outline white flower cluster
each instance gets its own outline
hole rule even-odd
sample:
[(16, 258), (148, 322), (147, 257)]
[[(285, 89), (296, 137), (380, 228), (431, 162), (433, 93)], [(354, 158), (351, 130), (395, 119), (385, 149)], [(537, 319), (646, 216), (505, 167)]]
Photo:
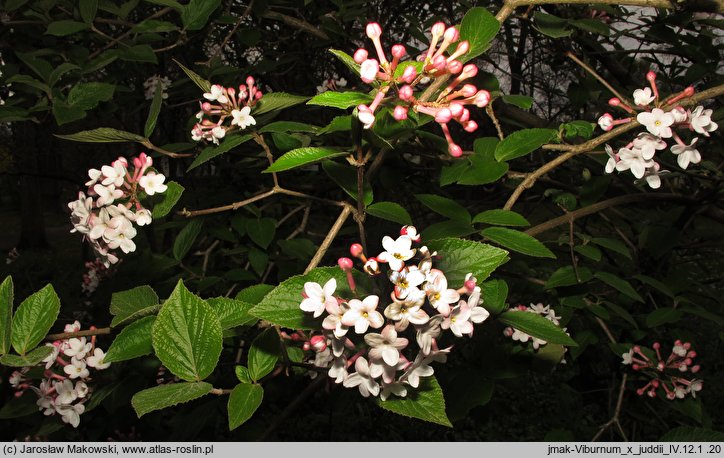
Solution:
[(109, 269), (104, 265), (102, 260), (98, 259), (86, 262), (85, 266), (87, 270), (83, 277), (83, 281), (81, 285), (82, 291), (88, 296), (92, 295), (96, 290), (102, 280), (106, 278), (109, 274)]
[(103, 263), (107, 267), (118, 262), (119, 258), (112, 250), (120, 249), (125, 253), (133, 252), (137, 248), (133, 239), (138, 233), (134, 225), (143, 226), (152, 223), (152, 214), (148, 209), (144, 208), (140, 201), (143, 197), (162, 193), (166, 191), (165, 176), (152, 169), (153, 161), (144, 152), (133, 160), (134, 169), (131, 173), (128, 162), (124, 157), (120, 157), (110, 165), (103, 166), (100, 170), (90, 169), (88, 173), (90, 180), (86, 183), (88, 195), (80, 191), (78, 200), (72, 201), (68, 205), (71, 211), (71, 218), (74, 228), (71, 232), (79, 232), (90, 242)]
[[(252, 125), (256, 125), (256, 120), (251, 115), (251, 111), (262, 97), (263, 93), (256, 87), (254, 77), (248, 76), (246, 80), (246, 86), (240, 84), (238, 93), (233, 87), (226, 88), (217, 84), (211, 86), (209, 92), (202, 94), (206, 102), (200, 102), (201, 110), (195, 115), (198, 121), (194, 126), (191, 132), (192, 141), (208, 141), (218, 145), (228, 132), (237, 128), (242, 130)], [(230, 119), (228, 125), (224, 122)]]
[(331, 77), (324, 80), (321, 85), (317, 86), (316, 89), (318, 94), (325, 92), (328, 90), (336, 91), (339, 88), (343, 88), (347, 86), (348, 82), (344, 77), (340, 78), (338, 74), (334, 73)]
[[(644, 179), (649, 186), (655, 189), (661, 186), (661, 175), (667, 173), (655, 159), (657, 151), (665, 150), (668, 146), (666, 139), (672, 138), (675, 142), (669, 149), (677, 158), (677, 163), (682, 169), (686, 169), (690, 163), (698, 164), (701, 160), (701, 155), (697, 148), (698, 136), (694, 136), (688, 143), (679, 136), (676, 129), (684, 129), (707, 137), (719, 127), (712, 119), (712, 110), (698, 105), (694, 110), (689, 110), (676, 103), (683, 98), (691, 97), (694, 93), (693, 87), (689, 87), (680, 93), (660, 101), (654, 73), (650, 71), (647, 76), (652, 88), (635, 89), (633, 96), (635, 107), (628, 106), (616, 98), (610, 100), (609, 104), (627, 111), (631, 115), (636, 114), (636, 120), (646, 128), (647, 132), (640, 133), (633, 141), (615, 152), (610, 146), (606, 145), (606, 149), (609, 159), (605, 167), (606, 173), (611, 173), (615, 170), (620, 172), (628, 170), (638, 179)], [(611, 114), (606, 113), (598, 119), (599, 126), (605, 131), (611, 130), (614, 126), (631, 122), (633, 117), (615, 120)]]
[[(104, 362), (105, 355), (104, 351), (96, 346), (94, 336), (89, 343), (85, 337), (81, 337), (55, 341), (46, 345), (53, 348), (51, 354), (43, 360), (45, 370), (43, 374), (43, 378), (36, 387), (33, 380), (27, 377), (31, 368), (27, 367), (13, 373), (9, 380), (10, 384), (16, 391), (16, 395), (20, 396), (28, 389), (38, 395), (37, 406), (46, 416), (59, 415), (63, 422), (77, 428), (80, 422), (80, 417), (85, 411), (85, 403), (91, 398), (92, 388), (87, 384), (92, 380), (90, 369), (98, 371), (107, 369), (111, 364)], [(72, 324), (66, 325), (64, 331), (71, 334), (81, 330), (80, 322), (76, 321)]]
[[(523, 312), (535, 313), (547, 319), (557, 326), (559, 325), (560, 316), (556, 316), (555, 311), (548, 305), (543, 306), (542, 302), (537, 304), (531, 304), (527, 307), (523, 305), (519, 305), (517, 308), (518, 311)], [(504, 335), (510, 337), (514, 340), (524, 343), (531, 341), (534, 349), (537, 350), (542, 346), (547, 344), (547, 341), (529, 335), (521, 330), (510, 327), (504, 328)], [(567, 333), (566, 328), (562, 328), (563, 331)]]
[[(365, 263), (365, 271), (373, 275), (379, 272), (379, 263), (387, 263), (391, 267), (387, 276), (392, 285), (391, 300), (382, 310), (379, 297), (375, 295), (350, 299), (335, 296), (337, 285), (335, 279), (331, 279), (322, 286), (313, 282), (305, 283), (301, 309), (318, 317), (325, 315), (322, 325), (323, 331), (310, 337), (303, 348), (316, 352), (312, 361), (315, 366), (328, 369), (328, 375), (346, 387), (357, 387), (363, 396), (379, 396), (385, 400), (393, 394), (400, 397), (407, 396), (407, 385), (417, 389), (421, 377), (431, 376), (434, 372), (431, 362), (445, 362), (452, 347), (438, 349), (438, 341), (446, 330), (457, 337), (472, 336), (475, 325), (488, 319), (489, 312), (481, 306), (480, 290), (471, 274), (467, 276), (463, 286), (457, 290), (448, 288), (448, 280), (441, 270), (433, 268), (433, 254), (424, 245), (418, 249), (411, 247), (420, 240), (415, 227), (405, 226), (397, 239), (387, 236), (383, 238), (382, 244), (385, 250), (376, 257), (367, 259), (358, 244), (352, 245), (351, 252)], [(346, 271), (351, 290), (355, 291), (351, 259), (341, 258), (339, 264)], [(354, 337), (361, 337), (359, 344), (352, 342)], [(417, 348), (410, 346), (411, 341), (417, 342)], [(368, 332), (371, 328), (382, 332)], [(417, 254), (419, 259), (412, 263)]]
[(147, 100), (151, 100), (154, 98), (156, 87), (160, 85), (162, 94), (161, 96), (164, 100), (168, 98), (167, 90), (173, 82), (167, 77), (162, 77), (156, 74), (147, 79), (143, 84), (144, 88), (144, 95)]

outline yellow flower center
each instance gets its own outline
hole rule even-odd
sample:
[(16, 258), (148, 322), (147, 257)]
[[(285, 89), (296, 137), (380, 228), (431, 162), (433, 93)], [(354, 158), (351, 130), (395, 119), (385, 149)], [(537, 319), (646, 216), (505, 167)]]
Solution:
[(368, 314), (369, 313), (365, 312), (361, 315), (365, 318), (368, 318)]
[(399, 253), (395, 253), (394, 252), (393, 257), (399, 260), (403, 260), (403, 256)]
[(660, 120), (656, 120), (654, 124), (657, 126), (660, 126), (662, 124)]

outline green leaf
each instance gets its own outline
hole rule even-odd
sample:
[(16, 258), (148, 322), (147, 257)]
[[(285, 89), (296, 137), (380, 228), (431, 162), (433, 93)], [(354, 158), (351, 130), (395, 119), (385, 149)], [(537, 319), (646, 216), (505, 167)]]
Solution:
[(533, 98), (529, 96), (521, 95), (502, 95), (501, 97), (504, 102), (508, 104), (513, 105), (525, 110), (529, 110), (532, 106), (533, 102)]
[[(322, 167), (325, 172), (336, 183), (351, 197), (356, 200), (357, 198), (357, 172), (356, 167), (342, 165), (332, 161), (322, 161)], [(365, 179), (363, 187), (363, 203), (367, 206), (373, 202), (373, 193), (372, 188), (369, 182)]]
[(245, 227), (247, 233), (254, 243), (265, 249), (266, 249), (274, 238), (276, 231), (276, 220), (269, 218), (258, 218), (256, 219), (247, 219)]
[(407, 396), (402, 398), (393, 396), (384, 401), (377, 398), (375, 400), (380, 407), (397, 414), (438, 424), (449, 427), (453, 427), (445, 412), (445, 402), (442, 390), (434, 376), (421, 378), (419, 387), (415, 389), (407, 386)]
[(48, 26), (45, 34), (50, 35), (59, 36), (59, 37), (71, 35), (79, 32), (85, 30), (89, 29), (89, 24), (82, 22), (73, 21), (69, 20), (61, 20), (59, 21), (51, 22)]
[(564, 137), (571, 139), (577, 137), (581, 137), (585, 139), (589, 139), (592, 135), (596, 126), (596, 124), (588, 121), (577, 120), (562, 124), (559, 129), (564, 132)]
[(675, 298), (675, 295), (671, 289), (665, 284), (660, 281), (645, 275), (639, 275), (634, 275), (634, 279), (635, 278), (643, 283), (648, 285), (652, 287), (671, 298)]
[(222, 329), (218, 317), (207, 303), (188, 291), (180, 279), (178, 284), (168, 299), (163, 305), (153, 326), (152, 336), (154, 349), (159, 359), (172, 373), (186, 381), (199, 381), (205, 379), (214, 371), (222, 349)]
[(510, 326), (534, 337), (544, 340), (549, 343), (558, 344), (568, 346), (577, 346), (576, 342), (561, 329), (546, 318), (535, 313), (518, 310), (509, 310), (500, 315), (498, 318), (503, 324)]
[(605, 36), (610, 36), (610, 29), (608, 25), (598, 20), (594, 19), (588, 19), (584, 18), (582, 19), (577, 19), (569, 20), (568, 23), (581, 30)]
[(724, 432), (715, 431), (710, 429), (685, 426), (681, 426), (670, 430), (659, 438), (659, 441), (664, 442), (720, 442), (724, 441)]
[(78, 142), (101, 143), (128, 142), (142, 142), (146, 140), (144, 137), (132, 133), (106, 127), (79, 132), (74, 134), (60, 135), (55, 135), (59, 138)]
[(239, 300), (223, 297), (211, 298), (206, 300), (209, 305), (217, 315), (223, 330), (230, 329), (239, 326), (251, 325), (257, 322), (257, 318), (249, 313), (254, 305), (250, 303)]
[(282, 92), (272, 92), (270, 93), (265, 93), (258, 103), (252, 114), (256, 116), (262, 114), (287, 108), (306, 102), (310, 97), (290, 94)]
[(492, 40), (496, 35), (500, 28), (500, 24), (493, 14), (484, 8), (480, 7), (476, 7), (469, 10), (464, 16), (460, 26), (460, 40), (467, 40), (470, 45), (470, 50), (459, 59), (464, 63), (475, 57), (478, 56), (487, 50)]
[(12, 318), (14, 295), (14, 287), (12, 278), (9, 275), (0, 285), (0, 355), (8, 353), (11, 347), (12, 323)]
[(342, 51), (335, 49), (329, 49), (329, 52), (339, 59), (343, 63), (354, 73), (358, 76), (360, 73), (360, 64), (358, 64), (354, 61), (353, 57)]
[(536, 128), (534, 129), (525, 129), (514, 132), (507, 137), (498, 144), (495, 151), (495, 159), (499, 161), (506, 161), (520, 157), (528, 154), (556, 138), (557, 134), (557, 130)]
[(499, 248), (478, 242), (460, 239), (447, 238), (426, 242), (430, 251), (437, 251), (439, 260), (435, 267), (445, 272), (450, 288), (456, 288), (462, 286), (465, 280), (466, 274), (471, 273), (481, 282), (488, 278), (491, 273), (501, 265), (508, 261), (508, 252)]
[(591, 242), (615, 252), (616, 252), (632, 260), (632, 256), (630, 251), (625, 244), (620, 241), (615, 239), (605, 238), (592, 238)]
[(49, 77), (52, 72), (54, 67), (48, 62), (29, 53), (24, 53), (16, 52), (16, 56), (27, 66), (35, 72), (44, 81), (48, 81)]
[(462, 172), (458, 180), (458, 184), (463, 185), (471, 185), (476, 186), (495, 182), (508, 172), (509, 168), (507, 163), (501, 163), (491, 159), (476, 154), (469, 157), (470, 166)]
[(471, 165), (469, 161), (463, 160), (458, 160), (449, 165), (442, 167), (440, 175), (440, 186), (443, 187), (451, 184), (456, 182), (462, 175)]
[[(336, 295), (347, 298), (351, 293), (347, 284), (345, 273), (337, 267), (324, 267), (314, 269), (304, 275), (293, 276), (284, 281), (264, 296), (263, 300), (250, 311), (252, 315), (278, 325), (294, 329), (320, 329), (321, 321), (313, 319), (311, 315), (302, 311), (299, 307), (303, 299), (304, 283), (309, 282), (315, 282), (324, 285), (330, 278), (335, 278), (337, 285)], [(369, 285), (369, 277), (354, 269), (353, 273), (358, 290), (365, 289), (365, 285)]]
[(498, 314), (503, 312), (506, 307), (506, 301), (508, 294), (508, 286), (506, 282), (502, 280), (491, 280), (480, 284), (481, 290), (482, 306), (492, 314)]
[(64, 62), (54, 69), (49, 76), (48, 83), (51, 86), (55, 85), (56, 82), (65, 74), (71, 71), (78, 70), (81, 68), (77, 65), (66, 62)]
[(121, 60), (135, 62), (140, 62), (158, 64), (157, 56), (150, 45), (146, 44), (136, 45), (129, 48), (124, 48), (118, 51), (118, 56)]
[(342, 156), (349, 154), (347, 151), (343, 151), (335, 148), (323, 147), (305, 147), (291, 150), (280, 157), (271, 165), (263, 171), (264, 173), (279, 172), (288, 170), (309, 164), (318, 162), (322, 160)]
[(79, 120), (84, 118), (87, 114), (85, 110), (81, 108), (68, 105), (65, 101), (58, 100), (53, 103), (52, 109), (53, 115), (58, 125), (59, 126)]
[(279, 338), (276, 329), (270, 327), (256, 337), (253, 342), (249, 350), (248, 359), (248, 368), (251, 379), (256, 382), (271, 372), (274, 368), (279, 358), (280, 349)]
[(11, 338), (12, 346), (18, 354), (23, 355), (38, 345), (47, 334), (57, 318), (60, 310), (60, 301), (52, 285), (48, 284), (44, 288), (25, 299), (16, 310), (11, 327)]
[(238, 365), (235, 368), (235, 374), (240, 382), (249, 384), (253, 383), (251, 378), (249, 374), (249, 370), (244, 366)]
[(157, 84), (155, 90), (153, 99), (151, 105), (149, 109), (149, 113), (145, 125), (144, 130), (144, 134), (147, 138), (151, 136), (155, 128), (160, 111), (163, 98), (162, 99), (163, 92), (161, 84)]
[(32, 117), (29, 110), (18, 107), (3, 105), (5, 106), (0, 106), (0, 122), (26, 121), (32, 119)]
[(204, 396), (210, 392), (213, 388), (211, 384), (203, 382), (197, 382), (193, 383), (177, 383), (158, 386), (138, 392), (132, 398), (131, 403), (139, 419), (144, 415), (153, 411), (171, 407), (181, 403), (186, 403)]
[(451, 421), (456, 421), (465, 418), (470, 410), (476, 407), (486, 405), (492, 398), (494, 387), (494, 382), (486, 378), (487, 374), (483, 371), (479, 369), (470, 368), (456, 374), (452, 381), (447, 385), (445, 390), (449, 393), (455, 393), (455, 395), (446, 399), (446, 408), (447, 414)]
[(435, 212), (451, 219), (465, 223), (471, 223), (471, 215), (464, 207), (451, 199), (436, 195), (430, 194), (418, 194), (414, 196), (426, 206)]
[(326, 91), (313, 97), (312, 99), (307, 102), (307, 105), (314, 105), (344, 109), (357, 106), (361, 104), (368, 104), (374, 99), (369, 94), (351, 91), (343, 92)]
[(170, 22), (151, 19), (147, 19), (133, 27), (132, 30), (135, 33), (163, 33), (176, 31), (180, 28), (174, 24)]
[[(550, 289), (558, 287), (570, 286), (580, 284), (576, 276), (574, 266), (564, 266), (555, 271), (544, 285), (544, 289)], [(580, 283), (584, 283), (592, 279), (593, 275), (589, 269), (585, 267), (579, 267), (578, 271), (580, 278)]]
[(578, 245), (573, 248), (576, 252), (597, 262), (601, 260), (602, 256), (602, 253), (600, 249), (590, 244), (585, 245)]
[(476, 215), (473, 219), (473, 223), (480, 223), (504, 226), (529, 226), (530, 224), (523, 216), (513, 211), (500, 209), (489, 210), (484, 211)]
[(207, 23), (211, 14), (218, 8), (221, 3), (221, 0), (191, 0), (188, 4), (183, 6), (181, 13), (181, 20), (187, 30), (192, 31), (201, 30)]
[(91, 24), (95, 18), (97, 12), (98, 6), (98, 0), (79, 0), (79, 8), (81, 17), (86, 24)]
[(329, 124), (322, 128), (318, 130), (317, 135), (321, 135), (331, 133), (343, 131), (350, 131), (352, 127), (353, 117), (352, 115), (336, 116)]
[(248, 420), (255, 412), (262, 403), (264, 390), (261, 386), (244, 383), (240, 383), (231, 392), (228, 402), (228, 407), (229, 430), (234, 430)]
[(162, 195), (162, 200), (154, 205), (152, 215), (154, 219), (160, 218), (166, 216), (172, 209), (179, 200), (182, 194), (185, 190), (185, 188), (179, 184), (173, 181), (167, 183), (168, 188)]
[(104, 358), (104, 362), (108, 363), (128, 360), (153, 353), (151, 333), (153, 325), (156, 319), (156, 316), (147, 316), (132, 323), (122, 330), (114, 340), (107, 352)]
[(422, 239), (427, 240), (433, 240), (451, 237), (455, 238), (460, 237), (464, 237), (474, 233), (477, 231), (471, 224), (453, 220), (449, 220), (429, 225), (424, 228), (421, 234)]
[(562, 18), (549, 14), (543, 13), (539, 11), (534, 14), (534, 27), (542, 33), (553, 38), (558, 38), (570, 36), (573, 32), (573, 31), (567, 28), (568, 21)]
[(664, 324), (679, 322), (683, 315), (683, 311), (670, 307), (666, 307), (657, 309), (647, 315), (645, 321), (647, 327), (651, 328), (660, 326)]
[(645, 302), (628, 281), (624, 280), (613, 274), (605, 272), (595, 272), (594, 277), (614, 288), (623, 294), (639, 302)]
[(106, 83), (92, 82), (88, 83), (78, 83), (71, 89), (68, 95), (67, 102), (70, 106), (76, 107), (85, 110), (89, 110), (94, 108), (102, 101), (108, 101), (112, 99), (115, 89), (115, 85)]
[(17, 74), (12, 76), (5, 81), (8, 83), (16, 83), (23, 84), (40, 90), (48, 94), (53, 93), (48, 85), (28, 75)]
[(229, 151), (253, 138), (252, 134), (240, 135), (235, 135), (237, 134), (228, 136), (219, 146), (211, 146), (207, 147), (199, 154), (188, 168), (187, 172), (218, 156)]
[(0, 420), (5, 420), (23, 417), (37, 413), (39, 410), (37, 404), (37, 396), (31, 393), (22, 395), (20, 398), (12, 398), (6, 402), (4, 404), (0, 410)]
[(111, 299), (110, 312), (114, 317), (111, 323), (111, 327), (116, 327), (136, 320), (145, 316), (157, 313), (160, 308), (158, 296), (154, 290), (148, 285), (144, 285), (129, 290), (113, 293)]
[(11, 354), (7, 354), (0, 357), (0, 363), (7, 366), (14, 367), (31, 367), (38, 364), (49, 355), (53, 352), (53, 347), (49, 346), (41, 346), (29, 352), (23, 356), (19, 356)]
[(173, 60), (191, 80), (195, 84), (204, 92), (209, 92), (211, 87), (211, 83), (199, 75), (183, 65), (179, 61)]
[(370, 215), (403, 225), (411, 225), (412, 221), (411, 217), (407, 211), (399, 204), (392, 202), (377, 202), (367, 207), (366, 212)]
[(535, 238), (522, 232), (511, 229), (500, 227), (489, 227), (480, 232), (483, 236), (504, 247), (530, 256), (551, 258), (555, 259), (556, 257), (548, 248)]
[(204, 219), (196, 218), (190, 221), (179, 233), (174, 242), (173, 251), (174, 258), (179, 261), (185, 257), (195, 242), (203, 227)]
[(239, 291), (235, 297), (236, 300), (238, 300), (255, 305), (259, 304), (269, 292), (273, 290), (276, 286), (264, 284), (258, 284), (246, 288)]
[(185, 7), (175, 0), (145, 0), (146, 2), (159, 5), (166, 6), (173, 8), (175, 10), (180, 13), (183, 11), (184, 8)]
[(258, 130), (258, 133), (267, 133), (272, 132), (277, 133), (298, 132), (311, 133), (315, 133), (319, 128), (316, 126), (309, 124), (291, 121), (278, 121), (265, 125)]

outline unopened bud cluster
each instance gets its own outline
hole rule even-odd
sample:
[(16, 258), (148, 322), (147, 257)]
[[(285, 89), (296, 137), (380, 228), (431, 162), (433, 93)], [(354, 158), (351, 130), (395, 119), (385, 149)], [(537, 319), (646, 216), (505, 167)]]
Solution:
[(237, 129), (242, 130), (257, 123), (251, 112), (263, 95), (256, 85), (253, 77), (249, 76), (246, 79), (246, 85), (241, 85), (236, 89), (232, 87), (226, 88), (217, 84), (211, 86), (209, 91), (203, 94), (205, 101), (200, 102), (200, 111), (196, 114), (197, 122), (191, 132), (192, 139), (197, 142), (202, 140), (218, 144), (220, 139), (224, 138), (228, 132)]
[(654, 71), (646, 75), (651, 87), (635, 90), (633, 94), (634, 106), (630, 106), (617, 98), (610, 99), (609, 104), (626, 112), (630, 116), (615, 120), (611, 114), (605, 112), (598, 120), (599, 126), (605, 131), (609, 131), (618, 125), (631, 122), (635, 118), (648, 131), (639, 134), (635, 139), (615, 152), (610, 146), (606, 145), (606, 149), (609, 159), (605, 167), (606, 173), (629, 170), (638, 179), (644, 179), (649, 186), (655, 189), (661, 186), (661, 175), (667, 173), (655, 159), (657, 151), (665, 150), (668, 146), (666, 139), (672, 138), (674, 143), (669, 150), (677, 157), (677, 163), (682, 169), (686, 169), (690, 163), (698, 164), (701, 160), (701, 155), (697, 148), (698, 136), (693, 136), (688, 144), (678, 134), (676, 129), (698, 133), (707, 137), (719, 127), (712, 119), (712, 110), (698, 105), (693, 111), (686, 109), (678, 103), (683, 99), (691, 97), (695, 92), (693, 87), (688, 87), (679, 93), (664, 98), (660, 97)]
[(696, 393), (702, 390), (704, 381), (694, 378), (686, 378), (685, 374), (697, 374), (700, 370), (700, 366), (693, 361), (697, 355), (690, 343), (676, 340), (668, 357), (662, 358), (660, 343), (656, 342), (652, 345), (654, 351), (648, 355), (639, 345), (634, 346), (627, 352), (622, 354), (622, 364), (631, 366), (633, 370), (638, 372), (648, 379), (647, 383), (635, 391), (640, 396), (658, 397), (662, 393), (667, 400), (683, 399), (688, 395), (696, 399)]
[[(36, 394), (38, 398), (36, 405), (47, 416), (59, 415), (62, 421), (77, 428), (80, 422), (80, 417), (85, 411), (85, 404), (91, 397), (93, 389), (89, 384), (92, 380), (91, 369), (98, 371), (107, 369), (111, 364), (104, 362), (105, 352), (96, 345), (96, 337), (92, 336), (89, 342), (86, 337), (70, 338), (45, 344), (53, 350), (41, 363), (44, 367), (40, 380), (30, 378), (31, 367), (26, 367), (12, 373), (8, 381), (15, 392), (15, 396), (19, 397), (29, 390)], [(81, 330), (80, 322), (76, 322), (65, 326), (64, 333), (75, 333)]]
[[(407, 119), (410, 110), (432, 116), (441, 127), (448, 143), (448, 151), (454, 158), (462, 155), (462, 148), (455, 143), (451, 136), (448, 124), (453, 121), (457, 122), (468, 132), (474, 132), (478, 127), (477, 123), (470, 118), (470, 112), (466, 105), (485, 107), (490, 101), (490, 93), (485, 90), (478, 90), (476, 86), (464, 82), (477, 75), (478, 68), (472, 64), (465, 65), (458, 59), (469, 51), (470, 45), (468, 41), (459, 41), (459, 31), (454, 27), (446, 27), (444, 23), (438, 22), (431, 27), (432, 36), (427, 51), (420, 55), (417, 61), (400, 62), (407, 54), (406, 48), (401, 44), (394, 44), (391, 49), (392, 60), (388, 60), (381, 42), (382, 29), (378, 23), (369, 23), (366, 28), (366, 34), (373, 43), (377, 58), (371, 57), (367, 49), (359, 48), (354, 55), (354, 61), (360, 65), (360, 77), (365, 83), (377, 85), (377, 92), (373, 101), (369, 106), (362, 104), (357, 107), (359, 120), (363, 123), (365, 128), (369, 128), (375, 123), (375, 113), (384, 101), (394, 104), (393, 117), (399, 121)], [(420, 86), (442, 77), (452, 78), (431, 101), (418, 100)], [(458, 43), (452, 52), (446, 54), (454, 43)]]
[(152, 196), (166, 191), (165, 176), (153, 170), (153, 159), (142, 152), (138, 157), (132, 159), (133, 169), (129, 169), (129, 162), (122, 156), (109, 165), (104, 165), (100, 170), (90, 169), (88, 173), (90, 180), (84, 184), (88, 187), (87, 194), (80, 192), (78, 199), (67, 204), (71, 211), (71, 218), (74, 228), (71, 232), (79, 232), (90, 242), (101, 261), (106, 267), (119, 262), (115, 250), (119, 249), (125, 253), (133, 252), (137, 248), (133, 239), (138, 233), (134, 225), (143, 226), (152, 223), (152, 213), (142, 205), (141, 200), (147, 196)]
[(413, 248), (420, 240), (417, 229), (406, 225), (397, 239), (385, 235), (382, 241), (383, 251), (375, 257), (366, 257), (360, 244), (352, 244), (350, 254), (364, 263), (364, 270), (370, 275), (381, 275), (381, 266), (387, 265), (389, 269), (386, 275), (391, 284), (390, 300), (382, 302), (377, 294), (363, 297), (358, 294), (353, 274), (353, 261), (349, 258), (341, 258), (338, 264), (346, 273), (348, 283), (354, 297), (346, 298), (335, 294), (338, 285), (333, 277), (323, 285), (312, 282), (305, 283), (300, 309), (317, 317), (324, 317), (321, 331), (307, 336), (297, 333), (297, 340), (304, 340), (302, 349), (314, 352), (311, 362), (319, 367), (327, 368), (330, 377), (347, 387), (357, 387), (363, 396), (380, 396), (383, 401), (393, 394), (400, 397), (406, 396), (408, 387), (418, 388), (421, 377), (431, 376), (434, 372), (431, 362), (445, 362), (452, 347), (438, 348), (446, 330), (455, 337), (472, 336), (475, 325), (488, 319), (489, 312), (481, 306), (480, 288), (472, 274), (468, 274), (463, 284), (457, 289), (450, 288), (444, 272), (433, 267), (433, 260), (436, 255), (424, 246)]

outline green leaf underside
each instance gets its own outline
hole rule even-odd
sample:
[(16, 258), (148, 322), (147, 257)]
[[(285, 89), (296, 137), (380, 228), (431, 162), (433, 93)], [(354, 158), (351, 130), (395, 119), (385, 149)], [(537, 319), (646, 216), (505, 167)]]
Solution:
[(210, 384), (205, 382), (185, 383), (184, 382), (171, 384), (163, 385), (144, 390), (137, 393), (132, 398), (131, 403), (136, 413), (139, 418), (151, 412), (191, 401), (202, 397), (210, 392), (214, 387)]
[(174, 374), (186, 381), (198, 381), (207, 378), (215, 368), (222, 350), (222, 329), (218, 317), (207, 303), (193, 294), (179, 281), (171, 295), (163, 305), (153, 326), (152, 336), (154, 349), (161, 362)]
[(498, 318), (502, 323), (510, 326), (534, 337), (544, 340), (549, 343), (571, 346), (577, 346), (576, 342), (560, 328), (547, 319), (535, 313), (516, 310), (510, 310), (500, 315)]
[(156, 319), (156, 316), (146, 316), (132, 323), (123, 329), (114, 340), (107, 352), (104, 358), (104, 362), (108, 363), (122, 361), (131, 359), (150, 354), (153, 352), (152, 339), (151, 335), (153, 325)]
[(229, 429), (234, 430), (248, 420), (254, 413), (262, 403), (264, 392), (262, 386), (245, 383), (239, 383), (232, 391), (229, 398), (227, 406), (228, 411)]
[(314, 105), (344, 109), (357, 106), (361, 104), (367, 104), (371, 102), (373, 97), (368, 94), (357, 92), (340, 92), (328, 91), (317, 95), (307, 102), (308, 105)]
[(57, 319), (60, 311), (60, 301), (52, 285), (46, 285), (43, 289), (31, 295), (20, 304), (14, 315), (11, 328), (11, 338), (12, 346), (18, 354), (23, 355), (34, 348), (41, 342)]
[(464, 283), (466, 274), (471, 273), (477, 278), (478, 282), (482, 282), (497, 268), (508, 260), (508, 252), (502, 249), (478, 242), (467, 240), (450, 238), (427, 241), (428, 248), (432, 251), (437, 251), (438, 255), (435, 267), (445, 272), (450, 288), (460, 288)]
[(453, 427), (445, 412), (445, 402), (442, 390), (434, 376), (422, 378), (418, 388), (407, 387), (407, 396), (403, 398), (396, 397), (393, 395), (385, 401), (376, 398), (376, 403), (382, 408), (397, 414), (409, 417), (415, 418), (449, 427)]

